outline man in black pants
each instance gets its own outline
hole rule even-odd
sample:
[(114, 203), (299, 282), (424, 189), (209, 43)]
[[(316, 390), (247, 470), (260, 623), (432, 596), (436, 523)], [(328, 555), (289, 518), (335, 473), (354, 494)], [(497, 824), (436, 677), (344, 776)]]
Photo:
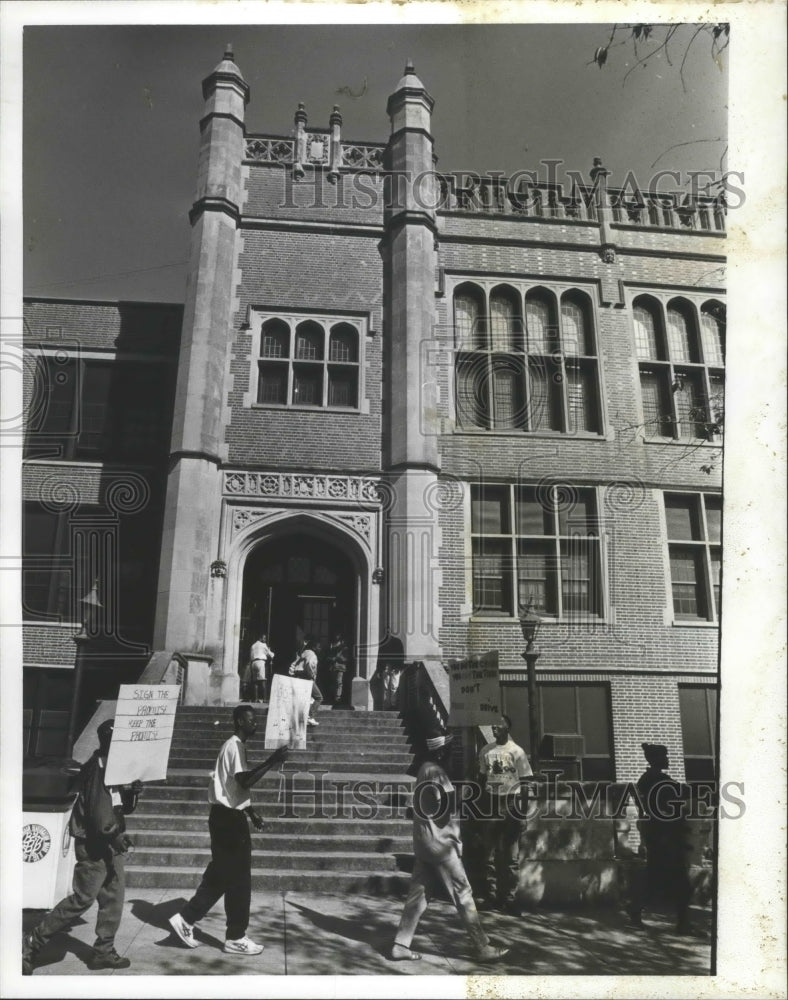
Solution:
[(211, 805), (209, 820), (212, 859), (204, 872), (201, 883), (192, 899), (169, 922), (174, 932), (188, 948), (198, 947), (193, 932), (194, 924), (201, 920), (223, 894), (227, 924), (224, 952), (229, 954), (259, 955), (264, 947), (246, 936), (249, 919), (251, 898), (251, 840), (247, 816), (257, 830), (263, 830), (263, 820), (253, 809), (248, 791), (268, 770), (286, 757), (288, 750), (286, 746), (278, 748), (262, 763), (250, 769), (246, 757), (246, 742), (256, 731), (255, 711), (249, 705), (238, 705), (233, 712), (235, 733), (221, 748), (211, 780), (209, 798)]

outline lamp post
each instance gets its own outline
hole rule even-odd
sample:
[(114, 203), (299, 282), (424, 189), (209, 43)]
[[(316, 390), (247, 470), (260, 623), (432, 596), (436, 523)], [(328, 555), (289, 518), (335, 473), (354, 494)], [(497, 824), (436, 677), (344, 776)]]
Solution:
[(536, 662), (541, 652), (535, 647), (535, 640), (542, 622), (541, 616), (532, 611), (530, 605), (520, 615), (520, 624), (523, 637), (526, 643), (526, 648), (521, 655), (526, 662), (527, 668), (527, 681), (529, 705), (530, 755), (530, 761), (532, 768), (536, 771), (539, 741), (538, 736), (536, 677)]
[(103, 607), (98, 597), (98, 581), (96, 581), (90, 591), (80, 602), (83, 606), (82, 622), (79, 633), (73, 637), (76, 647), (71, 705), (69, 716), (66, 753), (71, 756), (73, 751), (84, 667), (86, 646), (90, 639), (94, 623), (94, 617), (97, 610)]

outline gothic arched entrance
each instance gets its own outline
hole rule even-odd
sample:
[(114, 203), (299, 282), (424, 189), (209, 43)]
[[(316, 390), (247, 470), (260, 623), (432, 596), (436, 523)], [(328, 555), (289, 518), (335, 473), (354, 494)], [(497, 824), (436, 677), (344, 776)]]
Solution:
[[(238, 662), (243, 667), (248, 662), (250, 646), (262, 632), (268, 633), (269, 643), (275, 653), (274, 669), (278, 672), (286, 672), (304, 635), (312, 635), (325, 648), (334, 634), (341, 631), (351, 647), (357, 634), (358, 602), (358, 574), (350, 559), (340, 547), (319, 537), (299, 532), (277, 536), (258, 545), (249, 555), (244, 566)], [(319, 676), (319, 684), (326, 680)]]

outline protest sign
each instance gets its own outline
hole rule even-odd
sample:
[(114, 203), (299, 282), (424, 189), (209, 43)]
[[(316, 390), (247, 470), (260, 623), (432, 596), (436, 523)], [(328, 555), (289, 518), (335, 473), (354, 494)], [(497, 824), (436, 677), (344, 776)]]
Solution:
[(304, 749), (306, 745), (306, 731), (311, 697), (312, 681), (283, 675), (275, 674), (272, 681), (265, 736), (265, 749), (274, 749), (286, 745), (293, 749)]
[(112, 741), (108, 757), (105, 781), (107, 785), (128, 784), (135, 780), (150, 781), (166, 778), (168, 762), (180, 685), (120, 685)]
[(449, 662), (450, 688), (450, 711), (448, 726), (455, 727), (490, 725), (498, 721), (502, 711), (498, 662), (498, 652), (495, 650), (480, 656)]

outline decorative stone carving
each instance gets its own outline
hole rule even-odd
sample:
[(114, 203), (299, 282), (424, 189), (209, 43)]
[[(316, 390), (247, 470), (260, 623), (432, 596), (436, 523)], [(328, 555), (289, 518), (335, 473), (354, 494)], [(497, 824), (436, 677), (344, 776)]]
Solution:
[(362, 537), (368, 544), (371, 536), (371, 519), (369, 515), (365, 514), (336, 514), (334, 517), (351, 528), (354, 532)]
[(611, 245), (604, 245), (601, 250), (601, 257), (606, 264), (613, 264), (616, 260), (616, 249)]
[(256, 497), (343, 502), (358, 502), (364, 505), (378, 507), (382, 501), (381, 486), (379, 482), (370, 478), (355, 476), (266, 472), (226, 472), (224, 479), (224, 494), (238, 497)]
[(211, 563), (210, 569), (211, 577), (214, 578), (224, 579), (226, 576), (227, 568), (226, 561), (218, 559)]
[(281, 140), (261, 138), (250, 138), (246, 140), (245, 158), (260, 162), (283, 163), (292, 163), (294, 159), (294, 142), (290, 140)]
[(379, 585), (383, 583), (385, 578), (385, 570), (381, 567), (376, 567), (372, 574), (372, 582)]
[(372, 171), (380, 171), (383, 167), (383, 156), (385, 147), (381, 146), (354, 144), (342, 144), (342, 164), (352, 169)]

